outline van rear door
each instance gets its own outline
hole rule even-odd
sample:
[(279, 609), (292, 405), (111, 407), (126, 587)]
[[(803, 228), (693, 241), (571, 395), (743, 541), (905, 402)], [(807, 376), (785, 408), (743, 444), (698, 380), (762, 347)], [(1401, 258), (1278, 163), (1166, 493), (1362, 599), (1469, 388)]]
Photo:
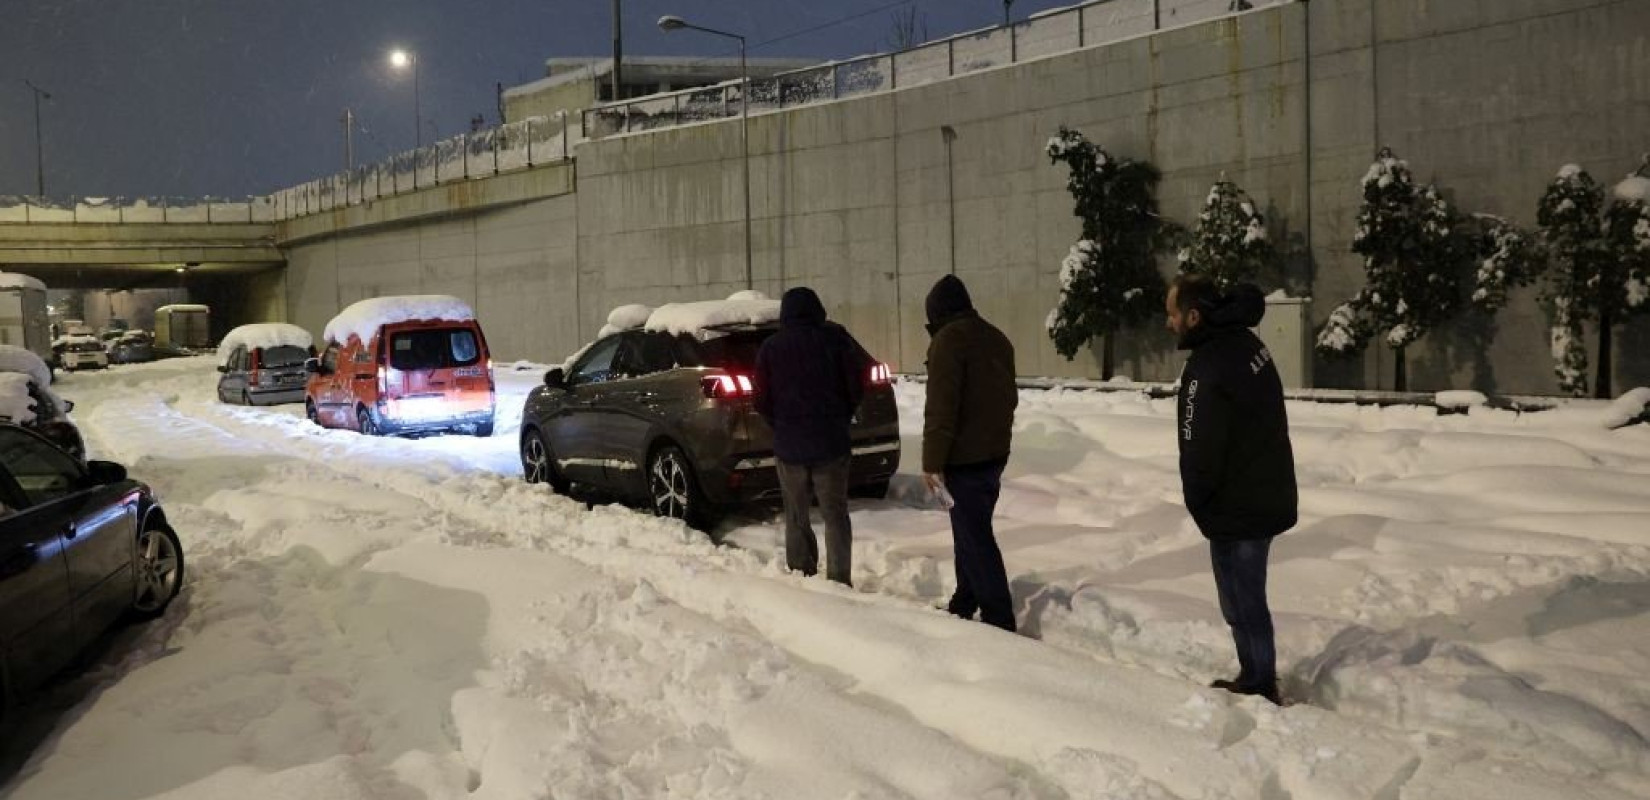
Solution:
[(394, 330), (389, 335), (389, 375), (387, 379), (389, 394), (397, 399), (442, 398), (451, 404), (454, 412), (482, 409), (491, 403), (491, 389), (483, 342), (475, 326), (462, 323)]

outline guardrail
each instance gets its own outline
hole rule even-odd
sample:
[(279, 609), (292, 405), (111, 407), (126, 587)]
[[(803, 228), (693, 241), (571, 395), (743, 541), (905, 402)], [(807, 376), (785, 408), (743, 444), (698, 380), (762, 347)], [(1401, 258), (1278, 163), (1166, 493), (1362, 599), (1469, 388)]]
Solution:
[(64, 200), (21, 196), (0, 196), (0, 224), (9, 223), (39, 224), (46, 223), (209, 223), (261, 223), (275, 221), (272, 197), (251, 197), (240, 200), (209, 198), (69, 198)]
[[(909, 49), (796, 70), (750, 81), (749, 113), (756, 114), (919, 85), (995, 67), (1043, 57), (1300, 0), (1099, 0), (1064, 9), (1054, 10), (1008, 25), (962, 34)], [(742, 114), (742, 81), (732, 80), (720, 84), (600, 105), (583, 111), (582, 129), (590, 138), (671, 127)]]

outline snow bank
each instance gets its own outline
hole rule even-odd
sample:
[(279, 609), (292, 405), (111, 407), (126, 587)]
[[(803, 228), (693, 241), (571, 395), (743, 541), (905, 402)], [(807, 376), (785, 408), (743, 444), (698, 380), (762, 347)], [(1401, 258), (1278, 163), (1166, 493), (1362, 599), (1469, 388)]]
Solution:
[(760, 292), (748, 290), (736, 293), (725, 300), (667, 304), (654, 311), (648, 318), (645, 325), (646, 330), (703, 336), (707, 327), (731, 324), (757, 324), (778, 321), (780, 313), (780, 302), (768, 298)]
[(170, 304), (156, 308), (156, 313), (165, 312), (191, 312), (210, 311), (209, 306), (201, 304)]
[(38, 355), (24, 348), (13, 345), (0, 345), (0, 372), (19, 373), (29, 376), (41, 387), (49, 386), (51, 382), (51, 370)]
[(313, 346), (313, 338), (309, 332), (298, 326), (285, 323), (261, 323), (240, 326), (230, 331), (219, 346), (217, 353), (218, 364), (222, 366), (227, 364), (232, 353), (239, 347), (244, 346), (250, 350), (286, 346), (292, 346), (306, 349)]
[(1607, 406), (1600, 416), (1600, 421), (1608, 428), (1620, 428), (1650, 413), (1650, 387), (1640, 387), (1627, 392)]
[(471, 306), (461, 299), (446, 295), (408, 295), (374, 298), (356, 302), (332, 319), (325, 328), (323, 338), (329, 342), (345, 343), (352, 335), (366, 342), (380, 326), (415, 320), (473, 320), (475, 316)]
[(0, 289), (13, 288), (26, 288), (42, 290), (46, 290), (46, 285), (41, 281), (30, 276), (12, 273), (0, 272)]
[(1487, 405), (1488, 398), (1480, 392), (1468, 390), (1454, 390), (1452, 391), (1442, 391), (1435, 394), (1434, 403), (1440, 408), (1456, 409)]

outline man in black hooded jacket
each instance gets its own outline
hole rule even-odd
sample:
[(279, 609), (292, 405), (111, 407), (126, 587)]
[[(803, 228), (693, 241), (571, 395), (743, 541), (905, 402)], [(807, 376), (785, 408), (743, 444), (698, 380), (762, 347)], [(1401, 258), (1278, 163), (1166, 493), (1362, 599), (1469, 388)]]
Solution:
[(1212, 686), (1241, 694), (1259, 695), (1279, 703), (1274, 635), (1266, 594), (1266, 576), (1271, 539), (1296, 525), (1298, 500), (1293, 457), (1280, 378), (1268, 350), (1250, 329), (1264, 317), (1265, 303), (1258, 288), (1243, 283), (1222, 294), (1206, 276), (1182, 275), (1174, 281), (1167, 298), (1168, 326), (1179, 338), (1179, 348), (1191, 351), (1180, 379), (1176, 433), (1185, 506), (1209, 544), (1221, 613), (1231, 629), (1241, 668), (1236, 679), (1215, 681)]
[(976, 313), (963, 281), (950, 274), (938, 280), (926, 298), (925, 308), (931, 340), (927, 360), (928, 375), (922, 458), (923, 478), (932, 491), (943, 485), (954, 499), (950, 512), (954, 540), (957, 589), (947, 605), (950, 613), (969, 620), (978, 612), (982, 622), (1013, 632), (1017, 626), (1004, 562), (994, 534), (993, 517), (1010, 451), (1013, 420), (1018, 397), (1013, 346), (1003, 333)]
[(788, 568), (810, 576), (818, 572), (818, 543), (810, 522), (811, 499), (817, 497), (826, 528), (827, 578), (851, 586), (851, 529), (847, 508), (851, 455), (850, 423), (862, 399), (871, 366), (864, 350), (842, 326), (827, 321), (824, 307), (814, 291), (804, 286), (788, 290), (781, 299), (781, 329), (768, 338), (757, 353), (755, 408), (773, 430), (775, 459), (784, 503), (786, 560)]

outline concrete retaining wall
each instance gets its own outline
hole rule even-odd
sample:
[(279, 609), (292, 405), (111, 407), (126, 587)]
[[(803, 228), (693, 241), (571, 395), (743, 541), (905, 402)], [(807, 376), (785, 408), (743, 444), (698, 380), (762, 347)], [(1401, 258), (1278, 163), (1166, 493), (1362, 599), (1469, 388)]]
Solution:
[[(1605, 183), (1620, 179), (1650, 144), (1650, 2), (1624, 0), (1314, 0), (893, 92), (753, 117), (751, 123), (754, 285), (775, 295), (790, 285), (809, 284), (872, 351), (902, 371), (923, 369), (922, 295), (953, 263), (983, 311), (1014, 338), (1022, 374), (1093, 376), (1099, 367), (1091, 354), (1068, 363), (1054, 353), (1042, 326), (1057, 297), (1057, 269), (1078, 231), (1062, 168), (1049, 164), (1042, 145), (1062, 123), (1079, 129), (1117, 156), (1149, 159), (1166, 174), (1160, 195), (1164, 214), (1190, 224), (1212, 182), (1225, 172), (1266, 208), (1287, 258), (1270, 283), (1313, 294), (1315, 322), (1362, 283), (1361, 266), (1349, 249), (1361, 178), (1379, 145), (1391, 145), (1423, 179), (1437, 179), (1464, 211), (1499, 213), (1531, 226), (1539, 193), (1562, 163), (1581, 162)], [(598, 140), (579, 146), (575, 195), (312, 240), (290, 248), (287, 288), (295, 321), (317, 330), (341, 303), (376, 293), (443, 290), (476, 300), (496, 350), (503, 356), (558, 360), (592, 335), (615, 304), (715, 298), (743, 288), (745, 278), (740, 125), (736, 120)], [(1541, 316), (1527, 291), (1501, 316), (1498, 331), (1464, 323), (1411, 349), (1411, 388), (1469, 387), (1522, 394), (1555, 392)], [(1141, 380), (1172, 378), (1180, 360), (1155, 328), (1120, 336), (1121, 371)], [(1319, 386), (1390, 386), (1391, 354), (1380, 349), (1351, 364), (1314, 364)], [(1640, 320), (1626, 331), (1616, 370), (1622, 386), (1650, 383), (1650, 327)]]

